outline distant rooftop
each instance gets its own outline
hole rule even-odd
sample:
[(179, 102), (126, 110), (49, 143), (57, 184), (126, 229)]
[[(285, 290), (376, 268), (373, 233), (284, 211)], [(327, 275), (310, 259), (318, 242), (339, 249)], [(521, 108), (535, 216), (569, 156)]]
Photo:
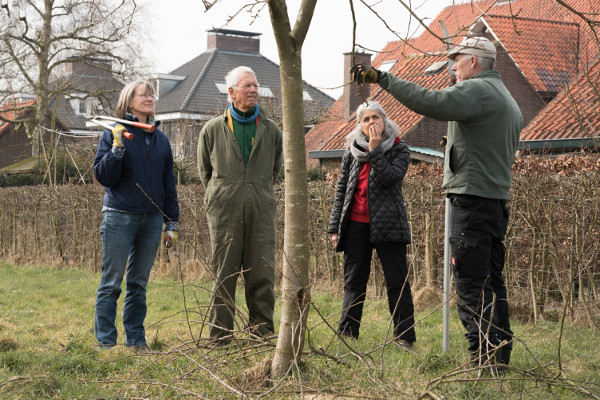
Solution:
[(261, 33), (253, 32), (237, 30), (225, 29), (207, 29), (209, 30), (205, 30), (210, 33), (217, 34), (232, 36), (253, 37), (260, 36), (263, 34)]

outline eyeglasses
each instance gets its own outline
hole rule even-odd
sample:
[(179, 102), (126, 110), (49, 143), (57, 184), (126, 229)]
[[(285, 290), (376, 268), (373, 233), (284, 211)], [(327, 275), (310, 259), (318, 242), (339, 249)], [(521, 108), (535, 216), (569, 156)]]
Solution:
[(156, 100), (156, 96), (146, 93), (141, 93), (136, 95), (145, 99), (149, 99)]

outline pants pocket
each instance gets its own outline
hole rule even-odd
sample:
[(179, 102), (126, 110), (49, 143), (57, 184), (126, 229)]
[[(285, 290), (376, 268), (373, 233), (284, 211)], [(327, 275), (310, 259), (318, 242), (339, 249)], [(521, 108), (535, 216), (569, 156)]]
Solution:
[(483, 268), (479, 268), (479, 263), (483, 261), (479, 255), (480, 251), (478, 244), (479, 240), (478, 237), (472, 236), (459, 236), (450, 236), (449, 241), (451, 252), (451, 263), (454, 270), (459, 273), (461, 277), (474, 277), (486, 274)]

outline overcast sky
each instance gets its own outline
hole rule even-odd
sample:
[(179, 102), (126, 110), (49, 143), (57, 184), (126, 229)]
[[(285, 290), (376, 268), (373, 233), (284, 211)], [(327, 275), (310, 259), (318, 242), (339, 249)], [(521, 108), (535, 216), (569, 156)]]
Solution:
[[(225, 27), (228, 16), (235, 14), (244, 5), (255, 0), (223, 0), (206, 13), (201, 0), (138, 0), (138, 4), (147, 8), (151, 30), (151, 39), (145, 49), (149, 48), (154, 56), (156, 72), (169, 72), (206, 51), (207, 34), (206, 30), (220, 27), (261, 33), (261, 54), (279, 64), (279, 58), (267, 8), (262, 10), (258, 19), (253, 21), (249, 12), (243, 11)], [(303, 48), (303, 80), (336, 98), (342, 93), (342, 88), (332, 89), (343, 84), (343, 53), (351, 51), (353, 28), (350, 0), (319, 0)], [(388, 41), (398, 39), (381, 21), (358, 0), (353, 0), (357, 22), (356, 43), (374, 51), (381, 50)], [(398, 0), (364, 0), (375, 7), (379, 14), (386, 19), (387, 24), (403, 38), (411, 37), (423, 30)], [(429, 22), (445, 7), (452, 4), (453, 0), (402, 0), (407, 4), (411, 4), (416, 14)], [(287, 0), (291, 24), (295, 22), (300, 0)]]

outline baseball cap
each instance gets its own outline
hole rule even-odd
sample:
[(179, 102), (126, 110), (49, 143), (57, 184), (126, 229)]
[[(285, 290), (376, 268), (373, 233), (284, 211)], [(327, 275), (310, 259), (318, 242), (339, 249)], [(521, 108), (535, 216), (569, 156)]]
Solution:
[(448, 57), (450, 60), (454, 60), (458, 54), (465, 54), (496, 59), (496, 47), (490, 40), (482, 36), (475, 37), (466, 37), (462, 42), (451, 49), (448, 53)]

